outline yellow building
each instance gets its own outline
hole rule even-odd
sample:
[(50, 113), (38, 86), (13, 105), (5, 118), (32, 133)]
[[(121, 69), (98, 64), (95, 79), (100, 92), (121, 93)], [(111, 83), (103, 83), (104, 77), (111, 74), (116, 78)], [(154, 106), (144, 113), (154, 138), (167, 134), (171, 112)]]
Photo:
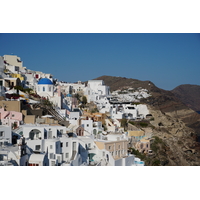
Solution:
[(144, 137), (145, 136), (145, 132), (141, 130), (136, 130), (138, 131), (128, 131), (128, 136), (130, 137), (134, 136), (135, 137)]
[(100, 121), (103, 123), (101, 124), (105, 123), (105, 121), (106, 115), (103, 113), (98, 113), (100, 112), (96, 113), (91, 113), (84, 111), (86, 112), (84, 112), (82, 117), (86, 119), (92, 118), (91, 119), (94, 121)]
[(11, 77), (16, 78), (18, 78), (22, 81), (24, 81), (24, 77), (20, 74), (13, 74), (15, 73), (11, 74)]

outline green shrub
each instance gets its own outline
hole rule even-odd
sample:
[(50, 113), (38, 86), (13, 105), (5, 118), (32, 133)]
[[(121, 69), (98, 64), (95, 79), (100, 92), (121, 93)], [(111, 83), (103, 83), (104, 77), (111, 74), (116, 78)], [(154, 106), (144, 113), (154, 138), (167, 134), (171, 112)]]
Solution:
[(139, 123), (140, 126), (145, 128), (146, 127), (148, 126), (148, 123), (142, 122)]
[(153, 160), (152, 165), (155, 166), (159, 166), (160, 164), (160, 160), (156, 159), (157, 160)]
[(130, 124), (135, 125), (135, 123), (131, 121), (129, 121)]
[(142, 103), (138, 102), (133, 102), (130, 104), (134, 105), (138, 105)]

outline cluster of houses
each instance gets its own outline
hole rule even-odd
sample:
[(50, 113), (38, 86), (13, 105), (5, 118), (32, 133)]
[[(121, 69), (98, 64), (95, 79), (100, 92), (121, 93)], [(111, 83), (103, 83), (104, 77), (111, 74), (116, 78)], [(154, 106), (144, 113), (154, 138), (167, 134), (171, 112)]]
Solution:
[[(144, 166), (145, 163), (134, 155), (129, 153), (128, 149), (131, 147), (136, 149), (140, 152), (149, 153), (152, 130), (147, 128), (139, 129), (133, 125), (128, 123), (128, 129), (126, 132), (121, 123), (122, 119), (139, 121), (147, 118), (151, 115), (146, 105), (140, 104), (132, 104), (132, 99), (128, 101), (121, 101), (121, 96), (110, 92), (110, 88), (104, 84), (103, 80), (89, 80), (87, 84), (79, 82), (75, 83), (70, 83), (59, 81), (53, 78), (53, 75), (27, 69), (23, 64), (20, 58), (14, 55), (5, 55), (0, 57), (0, 160), (0, 165), (5, 166)], [(76, 94), (86, 97), (88, 104), (92, 104), (96, 108), (95, 112), (90, 112), (86, 107), (80, 108), (81, 101), (77, 99)], [(141, 89), (136, 93), (145, 98), (149, 96), (148, 91)], [(20, 87), (25, 89), (29, 87), (32, 91), (28, 93), (19, 89)]]

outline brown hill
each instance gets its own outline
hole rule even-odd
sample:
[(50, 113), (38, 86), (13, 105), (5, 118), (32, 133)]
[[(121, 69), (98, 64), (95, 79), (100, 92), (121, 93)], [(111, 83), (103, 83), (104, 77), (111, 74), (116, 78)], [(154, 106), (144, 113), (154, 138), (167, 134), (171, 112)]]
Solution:
[(96, 80), (103, 80), (106, 85), (110, 86), (110, 91), (121, 89), (132, 88), (136, 88), (141, 87), (146, 89), (153, 95), (147, 99), (143, 99), (142, 102), (154, 107), (154, 109), (158, 109), (164, 113), (168, 114), (173, 117), (183, 120), (189, 127), (194, 128), (200, 135), (200, 124), (198, 127), (198, 122), (200, 123), (200, 119), (200, 115), (195, 112), (191, 109), (184, 103), (171, 91), (164, 90), (157, 87), (150, 81), (142, 81), (135, 79), (128, 78), (122, 77), (106, 76), (102, 76), (95, 79)]
[(181, 85), (177, 87), (171, 91), (174, 95), (184, 103), (190, 108), (196, 111), (200, 111), (200, 87), (199, 85), (195, 85), (185, 84), (186, 85)]
[(127, 88), (131, 87), (136, 88), (141, 87), (150, 90), (156, 86), (151, 82), (149, 81), (142, 81), (135, 79), (128, 78), (122, 77), (107, 76), (103, 75), (105, 76), (102, 76), (94, 79), (97, 80), (103, 80), (105, 84), (105, 85), (110, 86), (110, 88), (111, 92), (115, 90), (127, 89)]
[(95, 79), (98, 80), (103, 80), (106, 85), (110, 86), (111, 91), (121, 89), (142, 87), (143, 88), (148, 89), (152, 96), (146, 99), (142, 99), (142, 103), (146, 103), (154, 118), (152, 125), (155, 127), (154, 132), (155, 136), (157, 136), (162, 139), (162, 140), (165, 145), (166, 149), (161, 148), (157, 151), (156, 158), (160, 160), (161, 163), (167, 163), (167, 165), (200, 165), (200, 147), (197, 141), (200, 134), (200, 115), (191, 109), (178, 98), (173, 92), (164, 90), (157, 87), (150, 81), (142, 81), (135, 79), (107, 76), (102, 76)]

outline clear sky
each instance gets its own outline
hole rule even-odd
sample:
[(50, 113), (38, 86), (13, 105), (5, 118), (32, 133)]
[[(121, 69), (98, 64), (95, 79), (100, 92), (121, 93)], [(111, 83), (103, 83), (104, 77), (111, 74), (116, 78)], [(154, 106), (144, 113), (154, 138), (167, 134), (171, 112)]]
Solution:
[(166, 90), (170, 90), (181, 84), (195, 84), (200, 85), (200, 34), (184, 33), (154, 33), (90, 33), (59, 33), (34, 33), (36, 34), (22, 33), (15, 34), (13, 33), (0, 33), (0, 56), (13, 54), (20, 57), (24, 65), (29, 69), (53, 74), (55, 78), (61, 81), (71, 82), (75, 82), (79, 80), (84, 81), (96, 78), (103, 75), (117, 76), (137, 79), (142, 80), (150, 80), (157, 86)]

